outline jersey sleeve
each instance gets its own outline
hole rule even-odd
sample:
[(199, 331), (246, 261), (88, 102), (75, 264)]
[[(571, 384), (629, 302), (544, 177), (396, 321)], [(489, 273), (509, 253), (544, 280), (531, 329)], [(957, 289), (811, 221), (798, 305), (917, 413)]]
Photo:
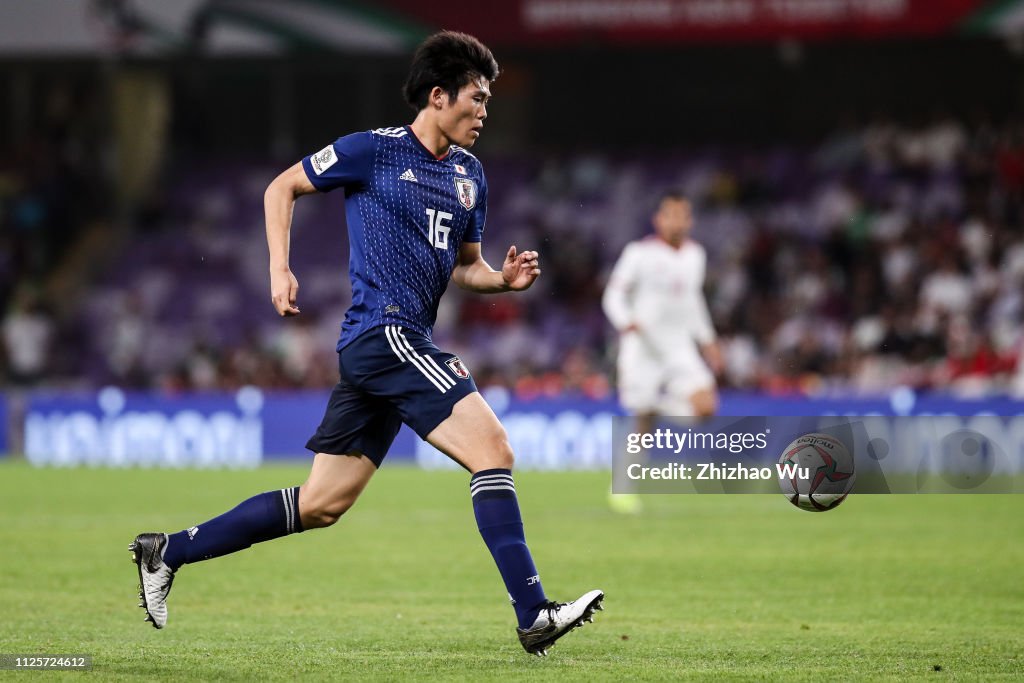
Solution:
[(634, 322), (634, 314), (632, 302), (632, 291), (635, 284), (636, 270), (636, 248), (635, 244), (628, 244), (612, 270), (602, 298), (602, 304), (605, 314), (616, 329), (622, 331)]
[(486, 179), (481, 168), (479, 179), (479, 185), (477, 201), (472, 213), (470, 224), (463, 241), (466, 242), (481, 242), (486, 220), (487, 208), (487, 201), (488, 189)]
[(327, 192), (339, 187), (361, 187), (368, 184), (371, 173), (371, 167), (374, 155), (374, 142), (370, 132), (361, 132), (342, 137), (321, 150), (304, 158), (302, 164), (308, 179), (319, 192)]

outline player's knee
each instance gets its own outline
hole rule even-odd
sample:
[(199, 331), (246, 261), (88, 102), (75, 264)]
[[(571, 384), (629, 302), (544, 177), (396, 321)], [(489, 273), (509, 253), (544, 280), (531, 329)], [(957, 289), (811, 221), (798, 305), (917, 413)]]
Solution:
[(302, 520), (305, 528), (323, 528), (331, 526), (337, 522), (345, 512), (351, 508), (355, 501), (355, 497), (349, 496), (342, 496), (335, 499), (311, 501), (309, 505), (302, 506)]
[(495, 462), (493, 467), (511, 470), (514, 465), (514, 455), (507, 433), (504, 429), (501, 429), (500, 434), (496, 435), (494, 442), (494, 454)]
[(500, 427), (489, 438), (481, 440), (479, 445), (482, 451), (477, 459), (472, 464), (470, 468), (474, 471), (493, 469), (513, 469), (514, 461), (514, 454), (506, 431)]

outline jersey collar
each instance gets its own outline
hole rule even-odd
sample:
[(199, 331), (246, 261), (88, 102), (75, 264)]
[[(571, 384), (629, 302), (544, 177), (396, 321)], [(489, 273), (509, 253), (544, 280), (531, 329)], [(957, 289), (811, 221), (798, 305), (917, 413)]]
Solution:
[(678, 252), (682, 251), (688, 244), (692, 240), (689, 237), (685, 238), (679, 246), (675, 246), (656, 233), (650, 236), (655, 242), (660, 244), (671, 251)]
[(443, 161), (448, 157), (451, 151), (451, 145), (449, 148), (443, 155), (439, 156), (435, 155), (433, 152), (426, 148), (409, 125), (403, 126), (408, 132), (411, 138), (424, 152), (437, 161)]

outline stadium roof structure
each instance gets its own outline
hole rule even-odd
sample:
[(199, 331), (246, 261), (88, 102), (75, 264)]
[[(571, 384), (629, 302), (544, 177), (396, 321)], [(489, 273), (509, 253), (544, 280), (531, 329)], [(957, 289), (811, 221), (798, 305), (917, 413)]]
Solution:
[(0, 56), (25, 55), (81, 55), (114, 53), (147, 56), (161, 56), (189, 50), (210, 55), (258, 55), (310, 50), (390, 54), (408, 53), (433, 29), (398, 12), (388, 11), (367, 3), (336, 0), (154, 0), (18, 0), (0, 3)]
[(559, 48), (575, 45), (632, 47), (804, 40), (809, 41), (964, 35), (1024, 36), (1024, 0), (768, 0), (510, 0), (498, 3), (433, 3), (420, 0), (78, 0), (7, 0), (0, 3), (0, 56), (123, 54), (160, 57), (186, 51), (211, 56), (275, 55), (308, 50), (366, 54), (406, 54), (430, 32), (442, 27), (470, 32), (494, 46)]

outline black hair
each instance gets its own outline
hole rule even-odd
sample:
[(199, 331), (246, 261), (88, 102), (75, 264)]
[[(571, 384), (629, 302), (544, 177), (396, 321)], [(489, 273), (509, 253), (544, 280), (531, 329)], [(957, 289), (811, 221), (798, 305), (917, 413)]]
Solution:
[(436, 86), (440, 87), (448, 94), (451, 102), (457, 99), (460, 88), (481, 76), (492, 82), (498, 77), (499, 67), (491, 51), (476, 38), (465, 33), (443, 30), (430, 36), (416, 49), (408, 76), (403, 88), (403, 94), (408, 104), (417, 112), (426, 107), (430, 91)]
[(660, 207), (662, 203), (667, 200), (678, 201), (690, 201), (688, 196), (679, 188), (670, 188), (663, 191), (658, 195), (657, 204)]

